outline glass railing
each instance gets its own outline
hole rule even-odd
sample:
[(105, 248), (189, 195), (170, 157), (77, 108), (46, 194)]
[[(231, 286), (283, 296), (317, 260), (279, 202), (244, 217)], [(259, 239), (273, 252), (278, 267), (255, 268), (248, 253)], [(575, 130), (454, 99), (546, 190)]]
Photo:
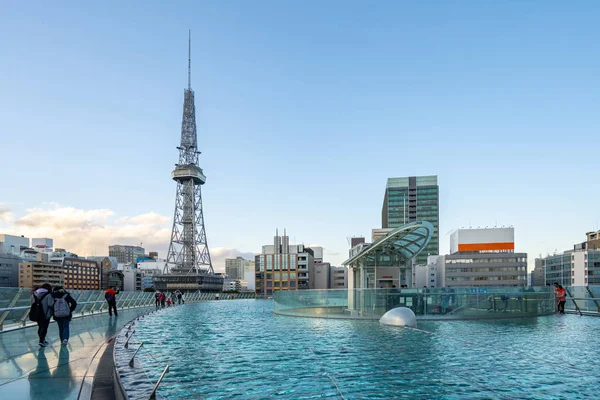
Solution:
[[(36, 324), (28, 319), (30, 308), (30, 298), (31, 288), (0, 288), (0, 331)], [(80, 317), (109, 311), (103, 290), (69, 290), (70, 295), (77, 301), (77, 306), (73, 313), (73, 317)], [(154, 292), (132, 292), (122, 291), (116, 296), (117, 310), (143, 307), (155, 307), (155, 301)], [(207, 293), (196, 292), (184, 294), (183, 299), (186, 303), (215, 300), (227, 300), (255, 298), (255, 294), (251, 292), (233, 293)]]
[(397, 289), (350, 289), (279, 291), (274, 293), (274, 313), (293, 316), (308, 316), (326, 318), (378, 319), (390, 309), (401, 306), (410, 308), (416, 315), (418, 319), (489, 319), (548, 315), (555, 312), (555, 295), (552, 287), (491, 287), (485, 288)]
[(600, 316), (600, 286), (587, 286), (583, 287), (579, 286), (566, 287), (567, 295), (567, 301), (565, 305), (565, 311), (584, 315), (589, 315)]

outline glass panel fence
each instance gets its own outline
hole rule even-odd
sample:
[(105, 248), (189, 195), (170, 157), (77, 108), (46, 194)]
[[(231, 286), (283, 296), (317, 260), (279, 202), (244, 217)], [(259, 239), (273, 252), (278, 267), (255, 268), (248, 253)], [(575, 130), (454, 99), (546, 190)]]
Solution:
[[(0, 331), (25, 326), (37, 324), (29, 320), (31, 289), (27, 288), (0, 288)], [(103, 290), (69, 290), (70, 295), (77, 301), (77, 306), (73, 313), (74, 318), (108, 311), (107, 303), (105, 299)], [(122, 309), (146, 307), (155, 307), (155, 301), (154, 292), (129, 292), (123, 291), (116, 296), (117, 309)], [(191, 303), (203, 300), (215, 300), (217, 296), (213, 293), (190, 292), (183, 295), (184, 303)], [(255, 299), (255, 293), (220, 294), (220, 300), (246, 299)], [(166, 295), (170, 298), (170, 292)]]
[[(411, 309), (419, 319), (487, 319), (546, 315), (554, 313), (556, 308), (554, 287), (498, 287), (480, 288), (395, 289), (347, 289), (280, 291), (274, 293), (274, 313), (297, 316), (310, 316), (328, 318), (351, 318), (378, 319), (387, 311), (396, 307), (406, 307)], [(594, 305), (593, 300), (588, 300), (587, 306)]]

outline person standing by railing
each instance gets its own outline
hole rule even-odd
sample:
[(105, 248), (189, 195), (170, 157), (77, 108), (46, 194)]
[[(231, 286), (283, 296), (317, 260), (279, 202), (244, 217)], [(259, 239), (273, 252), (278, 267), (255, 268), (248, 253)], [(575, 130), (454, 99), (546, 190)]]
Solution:
[(115, 290), (114, 286), (111, 286), (105, 293), (105, 298), (108, 304), (108, 307), (109, 315), (112, 316), (113, 309), (114, 311), (115, 316), (118, 316), (116, 301), (116, 296), (119, 292)]
[(29, 316), (31, 320), (37, 322), (38, 327), (39, 347), (44, 347), (49, 343), (45, 340), (46, 338), (47, 332), (53, 310), (54, 300), (50, 293), (52, 288), (50, 284), (44, 283), (41, 287), (36, 290), (32, 291), (30, 298), (31, 306)]
[(564, 309), (566, 301), (566, 292), (562, 285), (558, 284), (558, 287), (556, 291), (556, 295), (558, 307), (558, 313), (564, 314)]
[(61, 345), (67, 346), (70, 335), (70, 322), (72, 318), (72, 312), (76, 309), (77, 303), (65, 289), (57, 285), (52, 292), (52, 296), (54, 299), (54, 306), (53, 308), (54, 318), (57, 323)]
[(155, 297), (155, 306), (157, 310), (160, 306), (160, 298), (161, 292), (157, 290), (154, 295)]

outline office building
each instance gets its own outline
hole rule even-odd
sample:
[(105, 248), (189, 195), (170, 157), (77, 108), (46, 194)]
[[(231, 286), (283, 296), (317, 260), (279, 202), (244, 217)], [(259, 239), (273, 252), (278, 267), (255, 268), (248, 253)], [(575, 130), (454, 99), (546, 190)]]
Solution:
[(38, 287), (45, 283), (47, 283), (53, 286), (64, 286), (64, 271), (62, 265), (49, 262), (47, 254), (39, 253), (35, 261), (31, 261), (21, 262), (19, 265), (19, 287), (31, 288)]
[(110, 271), (118, 269), (118, 263), (116, 257), (98, 256), (90, 256), (85, 259), (96, 261), (99, 267), (100, 271), (100, 276), (101, 280), (100, 284), (103, 291), (109, 288), (109, 277), (108, 275)]
[(123, 269), (123, 285), (125, 291), (143, 291), (143, 272), (134, 265), (134, 264), (128, 266)]
[(64, 273), (64, 285), (65, 289), (78, 290), (101, 290), (101, 282), (100, 269), (97, 261), (74, 257), (65, 257), (62, 262)]
[(330, 281), (330, 270), (331, 266), (330, 263), (315, 263), (309, 270), (309, 289), (329, 289)]
[(0, 253), (0, 288), (5, 287), (19, 287), (19, 265), (22, 261), (18, 256), (11, 254), (6, 254)]
[(588, 250), (600, 250), (600, 231), (596, 231), (594, 232), (588, 232), (586, 233), (587, 239), (587, 246), (586, 246)]
[(536, 258), (535, 260), (534, 269), (531, 274), (531, 279), (530, 286), (546, 286), (545, 272), (544, 261), (542, 258)]
[(244, 271), (246, 267), (250, 267), (250, 268), (254, 269), (254, 261), (246, 260), (242, 257), (238, 257), (234, 259), (225, 259), (225, 273), (228, 279), (237, 280), (244, 280)]
[(599, 232), (588, 232), (586, 242), (574, 245), (573, 250), (568, 250), (561, 254), (550, 255), (542, 259), (545, 276), (545, 282), (552, 284), (556, 282), (564, 286), (591, 286), (600, 285), (600, 250), (597, 250), (596, 240), (598, 239)]
[(145, 289), (153, 288), (154, 287), (153, 280), (155, 275), (159, 275), (163, 273), (162, 269), (157, 268), (153, 269), (144, 268), (144, 269), (138, 267), (139, 270), (142, 274), (142, 288)]
[(253, 262), (244, 267), (244, 268), (243, 282), (247, 282), (245, 288), (242, 283), (242, 290), (246, 290), (248, 291), (255, 292), (256, 290), (256, 279), (255, 262)]
[(414, 268), (416, 279), (414, 286), (416, 288), (425, 288), (423, 287), (431, 288), (444, 287), (446, 283), (445, 280), (446, 266), (445, 261), (447, 256), (441, 255), (429, 256), (426, 265), (418, 265)]
[[(256, 273), (255, 277), (256, 293), (263, 296), (272, 296), (274, 291), (283, 290), (309, 289), (309, 271), (315, 264), (314, 250), (303, 245), (289, 245), (289, 238), (284, 231), (284, 235), (280, 237), (276, 231), (273, 244), (263, 246), (263, 253), (255, 257), (255, 267)], [(322, 248), (317, 247), (317, 255), (322, 256)]]
[(413, 221), (426, 221), (432, 224), (435, 230), (431, 239), (424, 250), (418, 254), (414, 261), (415, 264), (425, 265), (427, 261), (427, 255), (439, 255), (439, 189), (437, 176), (412, 176), (414, 177), (388, 178), (382, 209), (382, 229), (397, 228)]
[(319, 262), (315, 262), (312, 268), (309, 268), (309, 289), (342, 289), (347, 288), (347, 268), (341, 267), (331, 266), (330, 263)]
[(329, 289), (344, 289), (348, 287), (348, 269), (343, 266), (330, 266), (330, 276)]
[(118, 263), (124, 263), (128, 264), (137, 262), (137, 258), (143, 258), (145, 255), (145, 249), (139, 246), (121, 245), (110, 245), (109, 248), (109, 256), (117, 259)]
[(462, 229), (454, 231), (450, 236), (451, 255), (444, 256), (445, 270), (445, 286), (453, 287), (464, 286), (527, 286), (527, 253), (515, 253), (514, 228), (510, 228)]
[(21, 236), (10, 235), (8, 234), (0, 234), (0, 253), (10, 254), (20, 256), (21, 252), (26, 249), (30, 247), (30, 239), (21, 235)]

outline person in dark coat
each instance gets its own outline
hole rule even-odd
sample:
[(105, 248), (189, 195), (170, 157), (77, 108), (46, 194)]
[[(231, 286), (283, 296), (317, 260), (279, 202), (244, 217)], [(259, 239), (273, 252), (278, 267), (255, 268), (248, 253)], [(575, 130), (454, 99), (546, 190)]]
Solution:
[(66, 346), (70, 337), (70, 322), (72, 318), (72, 312), (76, 309), (77, 305), (76, 301), (71, 296), (62, 286), (55, 286), (52, 292), (52, 296), (54, 299), (54, 318), (57, 323), (61, 345)]
[(53, 311), (54, 300), (50, 293), (52, 288), (50, 284), (44, 283), (41, 287), (31, 293), (30, 300), (31, 304), (35, 303), (37, 299), (40, 302), (41, 308), (39, 316), (37, 319), (38, 328), (39, 346), (44, 348), (48, 343), (46, 337), (48, 328)]

